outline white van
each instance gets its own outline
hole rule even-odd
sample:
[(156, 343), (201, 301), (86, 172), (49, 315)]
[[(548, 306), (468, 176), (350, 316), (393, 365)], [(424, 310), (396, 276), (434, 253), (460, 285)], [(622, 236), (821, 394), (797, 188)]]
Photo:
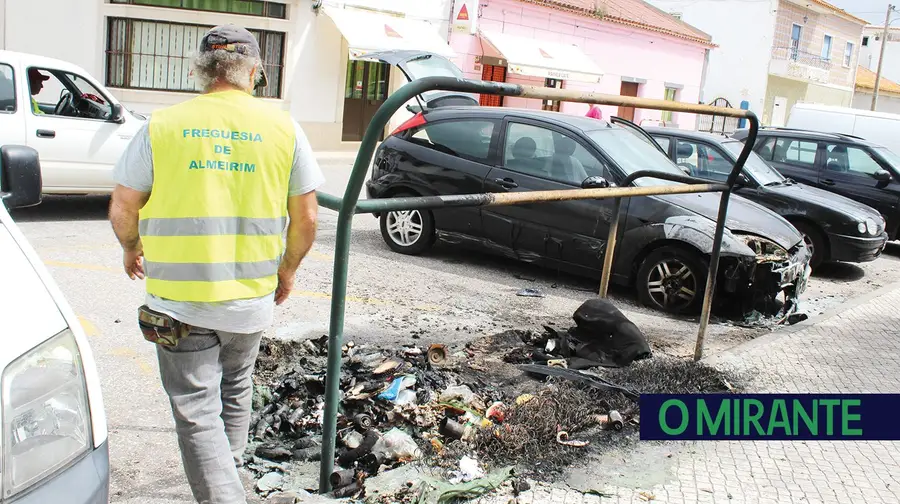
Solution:
[(900, 155), (900, 115), (880, 112), (875, 112), (851, 108), (799, 103), (793, 106), (787, 121), (786, 128), (852, 135), (883, 146)]
[(24, 146), (6, 145), (0, 148), (0, 244), (0, 277), (4, 288), (0, 288), (0, 417), (0, 501), (18, 504), (58, 503), (77, 504), (109, 504), (109, 460), (106, 419), (99, 379), (89, 343), (75, 315), (37, 255), (17, 228), (6, 209), (35, 205), (41, 201), (41, 178), (37, 151)]
[(145, 117), (126, 110), (108, 90), (82, 68), (63, 61), (25, 53), (0, 51), (0, 136), (5, 144), (25, 145), (38, 151), (43, 169), (43, 193), (111, 193), (114, 187), (112, 176), (113, 166), (124, 151), (128, 143), (146, 121)]

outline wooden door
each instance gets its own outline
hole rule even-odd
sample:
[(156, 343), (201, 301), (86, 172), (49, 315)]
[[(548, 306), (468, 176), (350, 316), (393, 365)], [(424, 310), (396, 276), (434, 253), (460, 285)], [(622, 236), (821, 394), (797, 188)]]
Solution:
[[(621, 82), (620, 95), (623, 96), (627, 96), (638, 97), (638, 83), (630, 82)], [(626, 107), (620, 106), (618, 109), (618, 116), (629, 121), (634, 121), (635, 109), (634, 107)]]
[(345, 85), (342, 138), (343, 141), (360, 141), (375, 113), (385, 100), (388, 91), (390, 66), (384, 63), (349, 60)]

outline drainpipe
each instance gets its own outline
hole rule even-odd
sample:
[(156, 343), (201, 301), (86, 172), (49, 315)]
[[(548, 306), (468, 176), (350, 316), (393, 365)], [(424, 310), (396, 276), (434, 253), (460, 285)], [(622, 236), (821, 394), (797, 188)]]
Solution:
[[(706, 48), (704, 51), (704, 60), (701, 75), (700, 88), (698, 102), (702, 104), (704, 102), (704, 98), (705, 85), (707, 78), (708, 68), (710, 53), (710, 49)], [(695, 129), (699, 129), (700, 116), (696, 114), (695, 121)]]

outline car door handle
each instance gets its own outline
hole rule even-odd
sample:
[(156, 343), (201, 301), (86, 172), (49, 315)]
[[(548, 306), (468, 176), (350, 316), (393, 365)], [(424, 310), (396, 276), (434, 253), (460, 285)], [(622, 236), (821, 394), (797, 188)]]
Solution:
[(825, 179), (820, 182), (824, 185), (832, 186), (836, 184), (835, 183), (833, 180), (829, 179)]
[(508, 178), (498, 178), (494, 179), (494, 182), (502, 187), (509, 189), (516, 188), (519, 186), (512, 178), (506, 177)]
[(38, 129), (36, 132), (37, 137), (44, 138), (55, 138), (56, 133), (54, 130)]

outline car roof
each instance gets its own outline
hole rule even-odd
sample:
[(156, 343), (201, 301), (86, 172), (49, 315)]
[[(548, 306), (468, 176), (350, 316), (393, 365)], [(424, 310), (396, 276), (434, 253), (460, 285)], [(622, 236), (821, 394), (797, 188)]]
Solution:
[(44, 67), (79, 74), (84, 76), (88, 73), (83, 68), (66, 61), (28, 53), (0, 50), (0, 61), (19, 64), (28, 67)]
[(647, 126), (649, 127), (642, 127), (646, 132), (652, 135), (656, 134), (663, 135), (668, 135), (700, 141), (706, 141), (716, 143), (720, 143), (730, 141), (737, 141), (737, 140), (721, 134), (717, 134), (669, 127)]
[(584, 132), (597, 130), (612, 127), (608, 121), (558, 112), (518, 108), (485, 106), (449, 106), (431, 109), (425, 112), (426, 118), (430, 120), (436, 120), (460, 117), (473, 117), (494, 118), (498, 119), (509, 116), (526, 119), (536, 120), (574, 129)]
[[(762, 127), (758, 133), (758, 137), (768, 136), (781, 137), (788, 137), (801, 139), (822, 140), (832, 140), (872, 147), (882, 147), (882, 145), (874, 142), (869, 141), (857, 136), (839, 133), (821, 132), (817, 131), (777, 127)], [(743, 129), (735, 132), (736, 137), (744, 139), (747, 135), (749, 130)]]

